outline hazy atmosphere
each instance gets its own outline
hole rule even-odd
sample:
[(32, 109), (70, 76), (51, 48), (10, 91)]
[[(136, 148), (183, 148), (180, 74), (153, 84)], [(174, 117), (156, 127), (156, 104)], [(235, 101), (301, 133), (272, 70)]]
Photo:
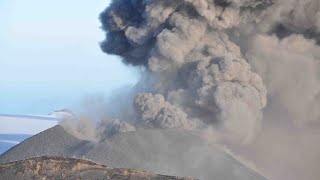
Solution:
[[(59, 1), (49, 2), (32, 0), (24, 2), (4, 0), (0, 4), (0, 21), (5, 25), (0, 30), (0, 154), (0, 172), (7, 177), (20, 177), (21, 173), (12, 174), (10, 169), (1, 171), (1, 166), (14, 169), (26, 164), (36, 164), (48, 169), (44, 171), (25, 171), (27, 176), (51, 177), (51, 168), (47, 166), (58, 158), (62, 162), (75, 162), (74, 158), (114, 168), (124, 168), (142, 170), (157, 174), (204, 179), (242, 180), (301, 180), (319, 180), (320, 159), (320, 0), (163, 0)], [(129, 179), (135, 177), (129, 173)], [(74, 178), (77, 173), (69, 175)]]

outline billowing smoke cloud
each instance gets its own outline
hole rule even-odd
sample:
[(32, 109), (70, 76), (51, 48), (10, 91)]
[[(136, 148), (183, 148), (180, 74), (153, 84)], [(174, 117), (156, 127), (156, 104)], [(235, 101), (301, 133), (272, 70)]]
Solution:
[(239, 46), (229, 40), (228, 35), (224, 30), (233, 28), (241, 24), (248, 23), (254, 21), (249, 15), (257, 16), (261, 14), (255, 11), (256, 7), (269, 5), (270, 1), (239, 1), (235, 2), (217, 1), (215, 5), (213, 1), (202, 0), (194, 1), (187, 0), (137, 1), (125, 0), (121, 1), (114, 1), (101, 15), (101, 20), (103, 27), (107, 32), (107, 39), (101, 43), (101, 48), (105, 52), (122, 56), (125, 63), (144, 66), (153, 78), (148, 92), (137, 95), (134, 102), (138, 115), (136, 125), (157, 128), (182, 128), (189, 129), (206, 127), (212, 125), (226, 132), (231, 137), (241, 141), (246, 142), (252, 139), (254, 133), (259, 126), (261, 118), (261, 110), (266, 106), (266, 90), (260, 76), (252, 71), (250, 66), (243, 57)]
[(307, 39), (315, 39), (319, 44), (320, 40), (320, 26), (319, 22), (320, 12), (320, 1), (316, 0), (272, 0), (273, 5), (267, 8), (262, 10), (263, 14), (257, 24), (253, 24), (254, 28), (259, 31), (265, 33), (272, 33), (276, 34), (280, 38), (286, 37), (294, 34), (300, 34), (304, 35)]
[[(133, 131), (137, 128), (177, 128), (202, 130), (237, 153), (254, 162), (257, 168), (262, 169), (267, 176), (273, 179), (319, 179), (320, 174), (314, 171), (320, 161), (317, 151), (320, 145), (313, 140), (319, 138), (320, 112), (320, 0), (114, 0), (100, 16), (102, 27), (106, 33), (106, 39), (100, 44), (103, 52), (120, 56), (124, 63), (145, 68), (141, 80), (132, 91), (134, 95), (127, 99), (126, 105), (116, 106), (122, 111), (110, 119), (104, 116), (99, 128), (95, 130), (94, 136), (127, 131)], [(304, 151), (307, 155), (303, 159), (299, 158)], [(291, 153), (284, 152), (292, 149)], [(278, 161), (282, 162), (274, 165)]]
[[(187, 119), (187, 114), (177, 107), (173, 106), (168, 102), (166, 102), (163, 96), (159, 94), (153, 95), (148, 93), (138, 95), (135, 99), (135, 104), (137, 108), (137, 112), (141, 115), (140, 118), (142, 121), (142, 125), (153, 128), (186, 128), (186, 129), (190, 128), (195, 127), (195, 124), (191, 121)], [(137, 122), (140, 123), (140, 121)]]
[(258, 36), (253, 37), (247, 55), (250, 62), (264, 79), (269, 93), (270, 104), (281, 109), (280, 111), (287, 113), (288, 119), (292, 119), (298, 126), (317, 122), (320, 123), (320, 111), (319, 113), (320, 104), (320, 47), (316, 45), (315, 40), (307, 40), (301, 35), (292, 35), (281, 40), (274, 36), (256, 35)]

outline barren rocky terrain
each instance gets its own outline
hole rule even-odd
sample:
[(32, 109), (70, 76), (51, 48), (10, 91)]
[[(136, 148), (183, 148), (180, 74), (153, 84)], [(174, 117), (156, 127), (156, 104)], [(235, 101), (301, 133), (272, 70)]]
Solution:
[(187, 178), (159, 175), (138, 170), (125, 169), (121, 168), (110, 168), (106, 166), (97, 164), (86, 160), (82, 160), (70, 158), (52, 157), (39, 157), (36, 158), (13, 162), (0, 165), (0, 175), (2, 180), (39, 179), (64, 179), (71, 180), (75, 179), (80, 180), (80, 179), (105, 180), (117, 179), (118, 180), (182, 180), (194, 180), (191, 178)]

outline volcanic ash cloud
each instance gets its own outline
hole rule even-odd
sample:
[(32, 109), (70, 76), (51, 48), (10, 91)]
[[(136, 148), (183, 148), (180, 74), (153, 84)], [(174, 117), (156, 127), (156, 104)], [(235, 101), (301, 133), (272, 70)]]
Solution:
[[(145, 128), (201, 130), (207, 138), (230, 148), (235, 153), (251, 160), (272, 179), (319, 179), (320, 175), (315, 169), (320, 166), (319, 152), (320, 146), (316, 139), (319, 139), (320, 109), (320, 0), (113, 0), (109, 7), (101, 14), (100, 19), (107, 38), (101, 44), (101, 49), (106, 53), (120, 56), (124, 63), (133, 66), (142, 67), (141, 79), (129, 93), (119, 95), (114, 102), (101, 105), (102, 113), (94, 113), (101, 122), (97, 125), (91, 123), (87, 131), (84, 123), (78, 127), (68, 127), (73, 132), (77, 132), (100, 139), (107, 135), (119, 132), (133, 131)], [(64, 123), (64, 127), (73, 126), (73, 123)]]
[(113, 2), (101, 15), (101, 20), (103, 27), (107, 32), (105, 41), (101, 43), (102, 50), (107, 53), (120, 55), (125, 63), (147, 67), (148, 75), (152, 77), (147, 80), (149, 87), (146, 91), (138, 94), (135, 99), (134, 104), (137, 110), (137, 121), (136, 125), (157, 128), (179, 128), (190, 129), (207, 127), (212, 125), (225, 132), (232, 138), (236, 137), (239, 141), (249, 141), (258, 127), (262, 116), (260, 111), (266, 106), (266, 89), (260, 76), (252, 71), (250, 65), (243, 57), (239, 46), (230, 41), (227, 30), (235, 27), (242, 23), (248, 23), (254, 19), (246, 18), (248, 14), (260, 15), (255, 10), (255, 6), (270, 2), (242, 1), (234, 2), (199, 0), (195, 1), (185, 0), (138, 1), (122, 0)]

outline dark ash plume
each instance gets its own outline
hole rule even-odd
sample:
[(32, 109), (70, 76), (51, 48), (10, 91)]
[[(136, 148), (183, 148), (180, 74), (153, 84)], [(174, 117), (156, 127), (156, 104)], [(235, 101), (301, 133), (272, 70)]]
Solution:
[[(306, 179), (319, 179), (320, 174), (313, 171), (320, 161), (316, 151), (308, 153), (308, 149), (320, 149), (319, 143), (306, 139), (320, 139), (320, 133), (311, 133), (310, 127), (319, 129), (320, 119), (320, 51), (320, 4), (319, 0), (113, 0), (111, 4), (100, 16), (102, 27), (106, 34), (106, 38), (101, 44), (102, 51), (110, 54), (119, 55), (126, 64), (143, 67), (145, 71), (133, 94), (136, 94), (128, 102), (128, 107), (120, 112), (118, 117), (106, 118), (111, 120), (101, 123), (99, 128), (94, 130), (95, 136), (99, 137), (104, 134), (135, 130), (141, 128), (175, 128), (203, 130), (214, 129), (210, 133), (216, 137), (210, 137), (218, 142), (228, 146), (240, 154), (250, 153), (246, 157), (255, 161), (258, 168), (264, 169), (272, 179)], [(304, 144), (308, 158), (298, 159), (303, 151), (292, 144)], [(303, 134), (302, 141), (296, 138), (294, 143), (288, 143), (297, 132)], [(282, 161), (283, 166), (271, 165), (268, 160)], [(293, 127), (289, 130), (277, 131), (280, 124), (285, 127)], [(282, 156), (283, 149), (294, 151), (286, 156)], [(275, 131), (278, 137), (274, 138), (270, 132)], [(282, 145), (281, 148), (275, 147), (280, 141)], [(282, 173), (291, 171), (293, 175)], [(113, 119), (121, 119), (113, 123)]]
[(252, 71), (250, 66), (243, 57), (239, 46), (229, 40), (228, 34), (224, 31), (246, 23), (254, 22), (256, 17), (262, 15), (255, 9), (263, 5), (270, 5), (270, 1), (244, 1), (174, 0), (157, 0), (145, 1), (124, 0), (120, 1), (113, 1), (110, 6), (100, 16), (103, 28), (107, 32), (105, 41), (100, 44), (103, 51), (112, 54), (120, 55), (127, 64), (146, 66), (149, 75), (155, 77), (150, 86), (149, 94), (142, 93), (136, 97), (135, 104), (138, 116), (136, 126), (142, 124), (156, 128), (184, 128), (188, 129), (209, 127), (207, 125), (213, 125), (226, 132), (240, 141), (249, 141), (258, 127), (262, 116), (260, 111), (266, 106), (266, 91), (261, 77)]

